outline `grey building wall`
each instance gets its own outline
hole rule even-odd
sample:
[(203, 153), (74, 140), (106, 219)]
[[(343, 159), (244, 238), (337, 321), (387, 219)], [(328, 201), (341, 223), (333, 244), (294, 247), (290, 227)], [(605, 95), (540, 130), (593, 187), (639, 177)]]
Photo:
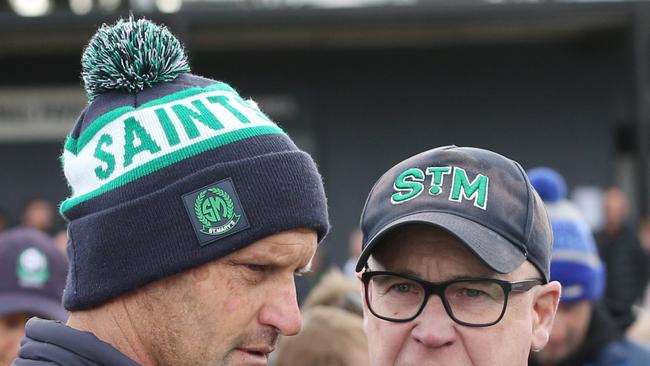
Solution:
[(285, 123), (289, 131), (308, 129), (316, 143), (316, 157), (323, 172), (330, 205), (333, 230), (324, 247), (331, 260), (339, 264), (345, 260), (347, 235), (357, 223), (365, 197), (374, 181), (391, 165), (411, 155), (432, 147), (448, 144), (483, 147), (501, 152), (528, 167), (549, 164), (564, 173), (570, 185), (607, 185), (617, 182), (612, 175), (618, 158), (614, 132), (618, 126), (632, 121), (634, 114), (634, 88), (630, 57), (624, 37), (620, 36), (529, 45), (493, 45), (419, 49), (349, 50), (301, 53), (252, 53), (237, 59), (237, 66), (230, 66), (215, 57), (214, 73), (228, 75), (244, 93), (269, 93), (274, 91), (295, 96), (301, 102), (298, 117)]

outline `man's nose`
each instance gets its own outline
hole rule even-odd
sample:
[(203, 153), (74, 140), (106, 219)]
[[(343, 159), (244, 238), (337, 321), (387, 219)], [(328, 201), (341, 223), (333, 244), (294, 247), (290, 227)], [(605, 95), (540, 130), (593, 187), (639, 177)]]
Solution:
[(441, 347), (452, 344), (456, 339), (455, 323), (447, 313), (439, 296), (434, 295), (429, 298), (425, 307), (415, 320), (416, 324), (411, 333), (412, 337), (418, 342), (427, 347)]
[(280, 334), (290, 336), (295, 335), (300, 331), (302, 326), (300, 312), (298, 305), (294, 280), (293, 276), (289, 280), (285, 280), (280, 289), (269, 296), (260, 312), (259, 319), (260, 323), (277, 328)]

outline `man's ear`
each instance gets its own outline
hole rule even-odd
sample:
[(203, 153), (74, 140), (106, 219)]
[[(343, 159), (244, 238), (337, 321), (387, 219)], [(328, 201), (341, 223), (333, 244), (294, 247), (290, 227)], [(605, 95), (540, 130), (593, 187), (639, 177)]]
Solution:
[(536, 292), (533, 301), (532, 311), (533, 311), (532, 337), (531, 348), (534, 351), (538, 351), (544, 348), (549, 339), (561, 293), (561, 287), (560, 283), (556, 281), (551, 282), (541, 286)]

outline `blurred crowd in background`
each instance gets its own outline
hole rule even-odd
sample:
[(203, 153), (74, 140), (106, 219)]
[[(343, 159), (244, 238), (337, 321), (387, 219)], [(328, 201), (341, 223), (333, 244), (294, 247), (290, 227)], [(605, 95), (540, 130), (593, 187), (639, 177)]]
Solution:
[[(562, 231), (554, 232), (556, 245), (552, 267), (552, 279), (563, 282), (563, 296), (555, 327), (548, 349), (540, 353), (538, 365), (567, 365), (559, 361), (576, 353), (585, 352), (584, 348), (598, 338), (594, 333), (593, 316), (580, 316), (577, 304), (585, 303), (603, 310), (602, 315), (609, 319), (607, 333), (650, 345), (650, 218), (642, 218), (637, 222), (629, 219), (629, 203), (626, 193), (616, 186), (603, 190), (602, 197), (604, 220), (602, 227), (584, 233), (565, 235)], [(358, 229), (350, 233), (347, 245), (349, 258), (341, 267), (330, 263), (320, 249), (314, 258), (312, 271), (296, 278), (297, 292), (301, 306), (304, 326), (299, 336), (282, 338), (270, 361), (274, 365), (290, 366), (307, 365), (368, 365), (367, 342), (363, 328), (363, 305), (361, 295), (361, 285), (353, 268), (360, 253), (362, 234)], [(0, 250), (0, 262), (13, 272), (0, 278), (0, 322), (0, 365), (8, 364), (17, 350), (25, 320), (33, 316), (56, 318), (57, 312), (50, 307), (26, 306), (25, 302), (12, 307), (6, 303), (21, 292), (27, 293), (30, 305), (42, 302), (52, 303), (59, 300), (65, 279), (66, 231), (57, 228), (55, 223), (56, 209), (53, 203), (41, 198), (35, 198), (27, 201), (19, 220), (0, 215)], [(545, 200), (552, 222), (559, 212), (587, 226), (579, 206), (567, 199), (566, 184), (558, 174), (560, 188), (544, 186), (545, 182), (538, 183), (533, 172), (531, 180)], [(590, 244), (595, 255), (599, 256), (599, 264), (584, 276), (578, 274), (585, 268), (569, 267), (571, 274), (562, 273), (558, 262), (566, 259), (562, 251), (567, 251), (571, 261), (588, 263)], [(574, 282), (586, 287), (585, 294), (572, 291)], [(38, 272), (47, 271), (45, 277), (38, 278)], [(604, 280), (598, 277), (600, 263)], [(33, 255), (26, 261), (25, 252)]]

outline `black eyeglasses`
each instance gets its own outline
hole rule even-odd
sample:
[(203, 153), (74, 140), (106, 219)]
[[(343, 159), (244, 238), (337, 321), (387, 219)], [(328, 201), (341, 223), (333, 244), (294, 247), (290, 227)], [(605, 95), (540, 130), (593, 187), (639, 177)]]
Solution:
[(508, 301), (508, 297), (511, 292), (526, 292), (535, 286), (543, 284), (542, 280), (534, 279), (511, 282), (489, 278), (480, 278), (460, 279), (437, 283), (429, 282), (410, 275), (384, 271), (367, 271), (362, 274), (362, 280), (365, 285), (365, 296), (368, 307), (372, 314), (381, 319), (394, 322), (407, 322), (416, 318), (423, 310), (430, 296), (434, 294), (439, 296), (448, 315), (458, 324), (474, 327), (484, 327), (493, 325), (499, 322), (504, 316)]

